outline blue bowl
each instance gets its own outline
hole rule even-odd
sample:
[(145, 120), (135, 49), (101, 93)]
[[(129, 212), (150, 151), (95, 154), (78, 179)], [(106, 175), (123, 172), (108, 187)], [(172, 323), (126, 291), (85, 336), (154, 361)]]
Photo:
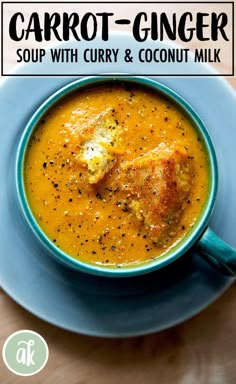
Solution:
[[(37, 110), (31, 118), (26, 127), (23, 133), (18, 147), (16, 159), (16, 170), (15, 174), (17, 194), (20, 206), (25, 218), (33, 232), (48, 254), (58, 261), (71, 268), (88, 273), (104, 276), (115, 277), (128, 277), (147, 273), (161, 268), (177, 259), (187, 252), (194, 244), (198, 244), (205, 255), (210, 252), (205, 252), (210, 234), (212, 237), (212, 230), (200, 238), (207, 227), (216, 197), (218, 177), (216, 156), (214, 148), (208, 132), (200, 118), (194, 110), (183, 98), (167, 87), (159, 83), (148, 78), (141, 77), (111, 76), (104, 77), (100, 76), (95, 76), (77, 80), (65, 86), (56, 92), (45, 101)], [(89, 86), (107, 83), (128, 83), (140, 85), (148, 88), (167, 97), (182, 111), (192, 124), (204, 144), (209, 163), (209, 188), (207, 198), (201, 214), (196, 222), (194, 226), (180, 243), (163, 256), (137, 266), (116, 268), (92, 265), (76, 259), (71, 256), (60, 249), (48, 238), (39, 225), (32, 212), (27, 199), (24, 182), (24, 170), (25, 158), (29, 142), (33, 133), (42, 117), (60, 100), (65, 97), (74, 92)], [(215, 254), (211, 256), (211, 262), (215, 255)], [(216, 263), (220, 264), (218, 258)]]

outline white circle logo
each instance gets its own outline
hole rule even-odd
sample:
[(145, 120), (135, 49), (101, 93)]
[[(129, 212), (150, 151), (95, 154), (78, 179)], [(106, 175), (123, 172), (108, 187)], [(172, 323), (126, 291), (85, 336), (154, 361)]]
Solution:
[(3, 360), (7, 368), (15, 374), (21, 376), (29, 376), (34, 375), (41, 371), (45, 366), (48, 360), (49, 354), (48, 346), (44, 338), (39, 334), (33, 331), (29, 330), (21, 330), (10, 335), (5, 342), (3, 347), (2, 354)]

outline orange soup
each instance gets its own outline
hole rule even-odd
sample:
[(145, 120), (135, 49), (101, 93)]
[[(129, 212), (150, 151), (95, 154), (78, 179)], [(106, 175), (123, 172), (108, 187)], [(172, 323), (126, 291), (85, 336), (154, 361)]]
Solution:
[(127, 84), (108, 83), (75, 92), (56, 104), (41, 121), (31, 137), (26, 156), (24, 178), (28, 201), (32, 211), (42, 230), (55, 245), (72, 257), (88, 263), (116, 267), (137, 265), (163, 256), (180, 242), (189, 232), (200, 215), (207, 197), (209, 172), (207, 155), (198, 133), (183, 113), (167, 98), (146, 88)]

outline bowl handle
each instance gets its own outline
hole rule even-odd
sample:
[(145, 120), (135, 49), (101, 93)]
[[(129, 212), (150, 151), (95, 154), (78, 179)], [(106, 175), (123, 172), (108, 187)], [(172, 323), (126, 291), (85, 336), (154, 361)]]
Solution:
[(236, 277), (236, 250), (227, 244), (222, 240), (208, 227), (205, 231), (200, 239), (196, 245), (202, 255), (212, 264), (219, 270), (225, 274)]

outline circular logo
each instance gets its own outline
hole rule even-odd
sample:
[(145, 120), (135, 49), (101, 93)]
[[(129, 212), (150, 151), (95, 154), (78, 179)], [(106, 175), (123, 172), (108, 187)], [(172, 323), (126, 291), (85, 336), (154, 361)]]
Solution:
[(29, 330), (21, 330), (10, 335), (5, 342), (3, 348), (2, 352), (3, 360), (7, 368), (11, 371), (17, 375), (22, 376), (29, 376), (34, 375), (41, 371), (45, 366), (48, 360), (49, 353), (47, 344), (43, 337), (39, 334), (33, 331)]

